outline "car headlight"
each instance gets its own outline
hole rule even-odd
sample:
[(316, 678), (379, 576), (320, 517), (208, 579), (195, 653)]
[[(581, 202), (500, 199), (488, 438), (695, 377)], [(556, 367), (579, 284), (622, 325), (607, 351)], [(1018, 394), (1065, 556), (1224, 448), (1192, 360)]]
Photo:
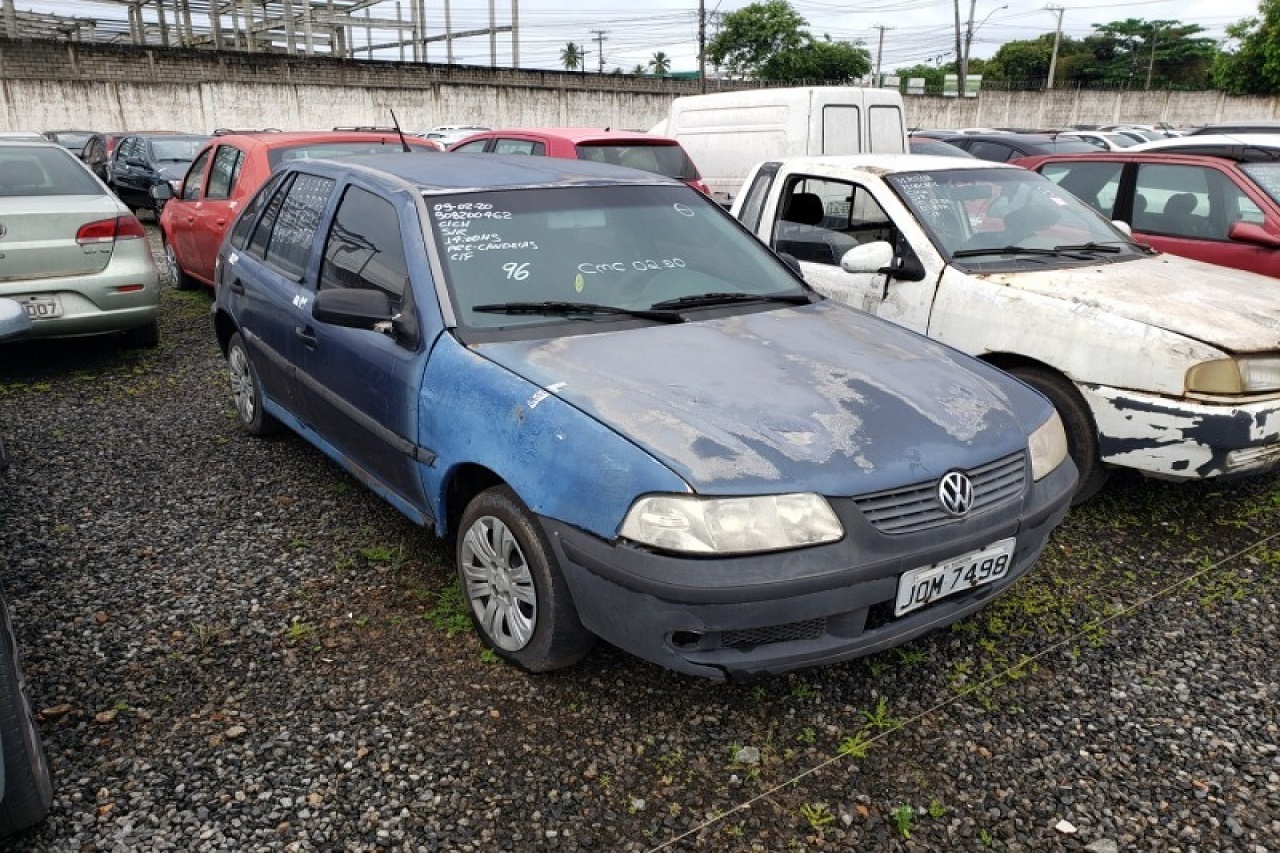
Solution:
[(1029, 445), (1033, 481), (1038, 481), (1058, 467), (1067, 456), (1068, 452), (1066, 433), (1058, 413), (1055, 409), (1050, 417), (1030, 434)]
[(843, 535), (843, 528), (827, 501), (815, 493), (796, 493), (782, 495), (715, 498), (670, 494), (643, 496), (632, 505), (620, 528), (620, 535), (633, 541), (668, 551), (703, 554), (728, 554), (773, 551), (838, 541)]
[(1186, 375), (1186, 386), (1188, 391), (1197, 393), (1223, 395), (1262, 393), (1280, 390), (1280, 356), (1244, 356), (1235, 358), (1224, 358), (1200, 363), (1190, 368)]

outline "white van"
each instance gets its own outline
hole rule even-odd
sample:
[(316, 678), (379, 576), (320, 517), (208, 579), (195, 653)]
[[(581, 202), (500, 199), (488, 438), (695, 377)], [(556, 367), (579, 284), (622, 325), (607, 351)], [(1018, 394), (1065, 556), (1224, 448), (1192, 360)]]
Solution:
[(651, 131), (677, 139), (700, 170), (714, 198), (724, 203), (736, 194), (753, 166), (762, 160), (818, 154), (905, 153), (908, 149), (902, 96), (896, 90), (841, 86), (824, 86), (743, 90), (675, 98), (666, 119)]

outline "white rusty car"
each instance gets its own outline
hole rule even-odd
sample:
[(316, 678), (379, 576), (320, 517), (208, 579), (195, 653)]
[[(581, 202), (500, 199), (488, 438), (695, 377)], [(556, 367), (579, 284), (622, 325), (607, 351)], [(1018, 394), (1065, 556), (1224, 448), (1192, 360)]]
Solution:
[(736, 199), (733, 214), (777, 250), (794, 258), (810, 285), (835, 298), (976, 355), (1033, 385), (1053, 401), (1067, 428), (1071, 452), (1082, 477), (1077, 502), (1099, 489), (1113, 465), (1161, 479), (1195, 479), (1266, 472), (1280, 466), (1280, 287), (1274, 279), (1162, 254), (1133, 240), (1123, 225), (1109, 222), (1065, 190), (1034, 172), (1006, 165), (918, 155), (859, 155), (845, 157), (797, 158), (758, 164)]

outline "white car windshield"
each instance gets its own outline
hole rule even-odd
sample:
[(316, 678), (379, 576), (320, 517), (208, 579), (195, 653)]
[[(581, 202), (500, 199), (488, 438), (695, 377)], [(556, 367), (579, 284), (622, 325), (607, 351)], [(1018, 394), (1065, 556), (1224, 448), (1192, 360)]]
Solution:
[(1143, 251), (1121, 231), (1073, 195), (1037, 173), (1019, 169), (997, 169), (993, 168), (892, 174), (886, 178), (927, 231), (942, 254), (952, 260), (965, 259), (967, 263), (987, 263), (1003, 255), (1036, 255), (1046, 258), (1057, 254), (1067, 262), (1087, 260), (1081, 253), (1104, 247), (1109, 255), (1126, 258), (1140, 255)]

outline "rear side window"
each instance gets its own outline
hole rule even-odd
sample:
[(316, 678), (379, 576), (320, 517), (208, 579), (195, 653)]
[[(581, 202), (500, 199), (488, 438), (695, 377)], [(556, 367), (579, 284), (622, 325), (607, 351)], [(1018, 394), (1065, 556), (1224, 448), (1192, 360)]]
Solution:
[(458, 147), (454, 152), (467, 153), (483, 153), (488, 142), (488, 139), (482, 139)]
[(513, 139), (497, 139), (492, 153), (501, 154), (519, 154), (541, 156), (545, 156), (545, 147), (543, 143), (529, 140)]
[(353, 185), (346, 190), (336, 212), (327, 238), (320, 274), (320, 289), (349, 288), (377, 289), (387, 293), (398, 303), (403, 299), (408, 273), (405, 249), (399, 226), (399, 220), (393, 205), (384, 199)]
[(291, 183), (273, 196), (267, 204), (250, 237), (247, 251), (295, 280), (300, 279), (305, 269), (309, 253), (316, 240), (319, 222), (334, 186), (332, 179), (297, 172)]
[(189, 169), (182, 188), (181, 199), (185, 201), (192, 201), (198, 199), (203, 188), (205, 177), (205, 172), (208, 161), (213, 153), (213, 149), (208, 149), (202, 153)]
[[(218, 147), (209, 178), (205, 197), (209, 199), (226, 199), (230, 197), (244, 159), (244, 153), (239, 149), (230, 145), (224, 145)], [(196, 166), (190, 170), (194, 173)]]
[(1009, 160), (1011, 155), (1015, 155), (1013, 149), (1003, 144), (985, 140), (973, 140), (968, 149), (974, 156), (988, 161), (1003, 162)]
[(284, 181), (285, 175), (281, 173), (271, 177), (250, 201), (233, 227), (230, 238), (231, 245), (238, 249), (245, 249), (248, 236), (260, 213)]

